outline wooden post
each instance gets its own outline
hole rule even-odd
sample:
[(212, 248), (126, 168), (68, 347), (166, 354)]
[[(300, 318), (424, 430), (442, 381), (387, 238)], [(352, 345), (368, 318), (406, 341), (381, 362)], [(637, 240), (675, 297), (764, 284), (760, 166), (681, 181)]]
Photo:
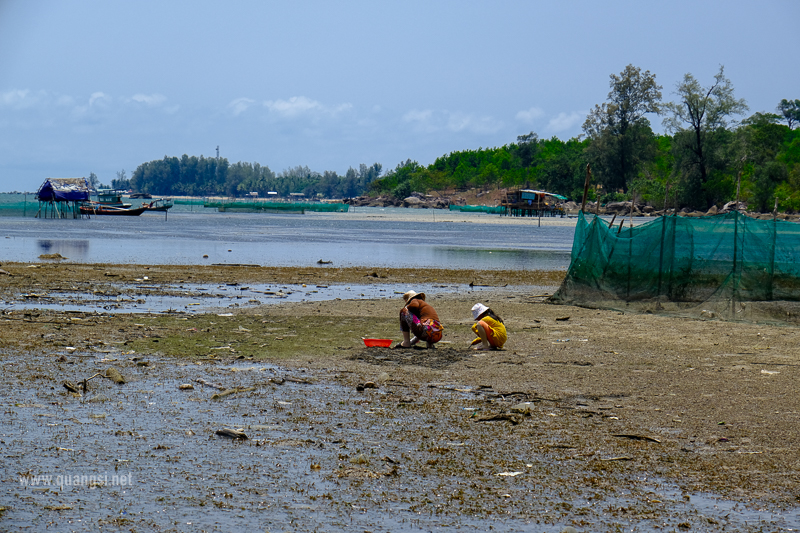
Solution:
[(737, 183), (736, 200), (736, 204), (735, 208), (737, 212), (739, 209), (740, 187), (741, 175), (742, 174), (741, 170), (740, 170), (737, 176)]
[(590, 184), (591, 174), (590, 164), (587, 164), (586, 169), (586, 176), (583, 196), (581, 208), (581, 212), (585, 212), (585, 206), (587, 198), (589, 185)]
[(631, 190), (632, 198), (630, 208), (630, 223), (631, 229), (633, 226), (632, 220), (633, 216), (633, 212), (635, 200), (635, 191)]
[(664, 212), (664, 216), (666, 216), (667, 205), (669, 189), (669, 183), (668, 180), (665, 186), (665, 196), (663, 212)]
[[(599, 194), (598, 196), (596, 192), (596, 203), (595, 212), (595, 216), (599, 216), (599, 205), (600, 207), (599, 200)], [(597, 189), (596, 190), (597, 192)]]

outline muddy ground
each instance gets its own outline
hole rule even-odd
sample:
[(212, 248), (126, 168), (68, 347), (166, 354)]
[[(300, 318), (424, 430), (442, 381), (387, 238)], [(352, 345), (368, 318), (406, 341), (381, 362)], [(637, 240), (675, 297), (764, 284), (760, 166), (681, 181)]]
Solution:
[[(580, 531), (718, 530), (771, 531), (799, 526), (798, 375), (798, 328), (659, 317), (547, 304), (541, 294), (508, 286), (547, 285), (554, 289), (563, 273), (379, 270), (318, 268), (194, 267), (55, 264), (5, 264), (0, 279), (0, 297), (60, 290), (105, 291), (146, 278), (148, 285), (181, 283), (387, 283), (408, 285), (436, 282), (492, 286), (490, 293), (427, 294), (446, 327), (444, 341), (431, 351), (365, 348), (360, 337), (400, 339), (396, 317), (402, 300), (396, 297), (264, 305), (199, 313), (111, 314), (5, 310), (0, 317), (0, 391), (6, 423), (0, 432), (4, 451), (0, 527), (42, 529), (219, 530), (256, 525), (264, 530), (441, 530), (560, 531), (568, 525)], [(470, 308), (479, 298), (505, 319), (510, 337), (503, 351), (481, 353), (470, 350)], [(133, 486), (20, 486), (19, 477), (131, 472)], [(121, 385), (96, 375), (83, 391), (80, 381), (111, 368), (117, 369), (127, 382)], [(215, 434), (221, 428), (241, 429), (249, 438), (235, 441)], [(66, 390), (65, 380), (76, 386), (78, 393)], [(236, 391), (213, 401), (223, 389)]]

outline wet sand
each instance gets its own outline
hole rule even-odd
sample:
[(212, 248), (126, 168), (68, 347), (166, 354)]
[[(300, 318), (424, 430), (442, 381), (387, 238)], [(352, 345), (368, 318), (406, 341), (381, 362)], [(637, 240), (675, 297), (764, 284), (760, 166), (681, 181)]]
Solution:
[[(427, 294), (446, 326), (444, 342), (434, 351), (365, 348), (360, 337), (399, 339), (397, 320), (400, 298), (337, 300), (222, 309), (194, 315), (178, 312), (147, 315), (13, 311), (0, 315), (5, 459), (0, 470), (8, 488), (2, 495), (0, 526), (85, 530), (105, 528), (230, 530), (255, 525), (268, 530), (449, 530), (560, 531), (567, 525), (581, 531), (650, 530), (655, 529), (760, 531), (800, 526), (797, 440), (800, 409), (794, 385), (798, 378), (797, 328), (669, 318), (546, 304), (541, 292), (509, 291), (503, 284), (557, 287), (562, 272), (415, 271), (395, 269), (289, 269), (51, 264), (3, 264), (2, 295), (53, 290), (67, 283), (83, 292), (144, 278), (154, 286), (188, 280), (211, 283), (400, 283), (412, 288), (423, 281), (491, 286), (477, 294)], [(470, 306), (479, 298), (505, 319), (510, 339), (503, 351), (480, 353), (470, 350)], [(21, 487), (18, 476), (95, 473), (133, 473), (132, 486)], [(128, 382), (119, 386), (102, 376), (89, 380), (87, 392), (69, 393), (62, 382), (78, 382), (114, 366)], [(241, 429), (250, 439), (237, 441), (215, 435), (222, 428)], [(198, 379), (238, 393), (212, 400), (221, 390), (199, 383)]]

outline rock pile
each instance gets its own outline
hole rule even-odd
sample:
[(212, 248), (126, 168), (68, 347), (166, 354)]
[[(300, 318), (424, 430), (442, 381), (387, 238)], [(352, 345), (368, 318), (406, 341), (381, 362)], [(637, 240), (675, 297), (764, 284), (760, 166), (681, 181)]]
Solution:
[(343, 202), (356, 207), (362, 206), (375, 207), (396, 207), (448, 209), (450, 204), (450, 198), (446, 197), (431, 195), (425, 195), (414, 191), (410, 196), (401, 200), (388, 196), (371, 197), (365, 196), (360, 196), (355, 198), (345, 199)]

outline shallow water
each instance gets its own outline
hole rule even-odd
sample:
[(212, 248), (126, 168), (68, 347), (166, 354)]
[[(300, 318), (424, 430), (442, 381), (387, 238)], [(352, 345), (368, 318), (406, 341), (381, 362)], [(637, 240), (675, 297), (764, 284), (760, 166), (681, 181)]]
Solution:
[[(42, 309), (71, 312), (124, 313), (158, 313), (178, 311), (185, 313), (203, 313), (213, 309), (228, 308), (243, 308), (287, 302), (299, 302), (360, 299), (396, 298), (407, 290), (407, 284), (336, 284), (326, 285), (276, 284), (223, 285), (209, 284), (182, 284), (178, 285), (138, 286), (121, 285), (116, 289), (110, 289), (103, 295), (81, 292), (24, 293), (11, 300), (0, 301), (0, 305), (5, 310)], [(462, 284), (445, 285), (437, 284), (419, 284), (417, 290), (430, 294), (479, 294), (490, 291), (494, 294), (501, 292), (512, 295), (527, 294), (545, 294), (552, 291), (552, 287), (538, 286), (472, 287)]]
[(321, 261), (331, 261), (334, 266), (363, 266), (413, 268), (454, 268), (540, 270), (564, 269), (568, 266), (574, 228), (571, 224), (537, 226), (530, 221), (516, 221), (482, 213), (460, 214), (455, 219), (447, 212), (439, 214), (438, 222), (431, 210), (387, 209), (359, 208), (358, 213), (288, 215), (282, 214), (193, 212), (173, 213), (167, 218), (149, 215), (138, 217), (93, 217), (89, 219), (35, 219), (19, 217), (0, 217), (0, 261), (37, 262), (40, 255), (58, 253), (72, 262), (140, 264), (255, 264), (265, 266), (309, 266)]

